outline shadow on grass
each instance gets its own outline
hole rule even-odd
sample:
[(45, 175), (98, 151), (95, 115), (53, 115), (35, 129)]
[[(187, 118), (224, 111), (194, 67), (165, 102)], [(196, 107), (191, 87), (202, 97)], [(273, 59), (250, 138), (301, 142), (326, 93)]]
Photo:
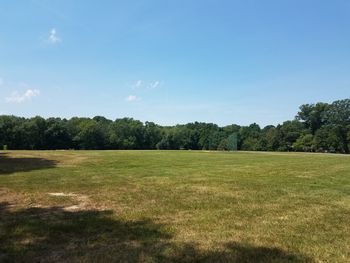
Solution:
[(172, 234), (167, 231), (164, 225), (157, 224), (149, 220), (137, 221), (125, 221), (114, 217), (111, 211), (98, 211), (92, 210), (84, 211), (68, 212), (59, 207), (43, 208), (31, 208), (14, 211), (8, 203), (0, 203), (0, 262), (312, 262), (308, 257), (288, 253), (277, 248), (257, 247), (235, 243), (226, 243), (222, 249), (214, 251), (201, 250), (196, 244), (175, 242), (172, 238)]
[(6, 153), (0, 153), (0, 175), (9, 174), (17, 172), (25, 172), (34, 170), (43, 169), (53, 168), (57, 165), (57, 161), (40, 158), (15, 157), (15, 158), (11, 157)]

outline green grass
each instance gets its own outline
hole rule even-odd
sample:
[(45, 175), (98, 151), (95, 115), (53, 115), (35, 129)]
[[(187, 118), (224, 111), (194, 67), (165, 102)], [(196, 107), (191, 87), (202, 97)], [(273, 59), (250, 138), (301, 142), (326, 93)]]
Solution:
[(0, 154), (0, 262), (189, 262), (350, 262), (350, 156), (325, 154), (277, 153), (176, 151), (13, 151)]

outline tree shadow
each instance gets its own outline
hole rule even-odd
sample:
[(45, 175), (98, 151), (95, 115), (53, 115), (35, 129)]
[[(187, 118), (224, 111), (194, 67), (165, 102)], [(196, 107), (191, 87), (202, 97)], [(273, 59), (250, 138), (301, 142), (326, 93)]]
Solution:
[(226, 243), (222, 249), (214, 251), (203, 250), (193, 243), (183, 243), (174, 241), (173, 236), (164, 225), (154, 223), (150, 220), (134, 221), (129, 221), (115, 218), (112, 211), (104, 211), (90, 210), (70, 212), (66, 211), (61, 207), (39, 208), (31, 208), (16, 210), (7, 203), (0, 203), (0, 262), (313, 262), (305, 256), (289, 253), (277, 248), (257, 247), (235, 243)]
[(6, 153), (0, 153), (0, 175), (10, 174), (18, 172), (26, 172), (34, 170), (43, 169), (54, 168), (57, 164), (58, 162), (54, 160), (50, 160), (42, 158), (38, 158), (16, 157), (11, 157)]

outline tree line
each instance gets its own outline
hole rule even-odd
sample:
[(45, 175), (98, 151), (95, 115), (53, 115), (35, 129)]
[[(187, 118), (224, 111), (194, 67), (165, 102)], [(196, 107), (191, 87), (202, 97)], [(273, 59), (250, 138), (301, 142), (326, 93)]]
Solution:
[(6, 145), (8, 149), (31, 149), (40, 150), (73, 149), (162, 149), (176, 150), (181, 149), (204, 150), (228, 150), (232, 134), (236, 134), (238, 150), (263, 151), (292, 151), (349, 153), (350, 145), (350, 98), (329, 103), (304, 104), (300, 107), (295, 119), (286, 121), (276, 126), (271, 125), (261, 128), (258, 124), (254, 123), (248, 126), (242, 126), (234, 124), (222, 127), (212, 123), (205, 123), (197, 122), (173, 126), (161, 126), (151, 122), (143, 122), (129, 118), (117, 119), (113, 121), (101, 116), (97, 116), (93, 118), (84, 118), (74, 117), (70, 119), (33, 117), (27, 118), (5, 115), (0, 116), (0, 145)]

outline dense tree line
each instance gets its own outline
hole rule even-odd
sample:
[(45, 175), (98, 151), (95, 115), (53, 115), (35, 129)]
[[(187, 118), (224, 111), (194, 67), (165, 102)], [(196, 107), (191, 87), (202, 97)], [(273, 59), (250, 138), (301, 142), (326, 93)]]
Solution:
[(27, 118), (6, 115), (0, 116), (0, 145), (7, 145), (8, 149), (133, 149), (162, 149), (225, 150), (230, 149), (229, 145), (232, 134), (237, 134), (237, 144), (239, 150), (269, 151), (296, 151), (349, 153), (350, 145), (350, 99), (334, 101), (330, 104), (326, 103), (306, 104), (301, 106), (300, 110), (294, 120), (287, 121), (276, 126), (270, 125), (262, 128), (255, 123), (248, 126), (230, 125), (223, 127), (210, 123), (201, 123), (197, 122), (173, 126), (160, 126), (152, 122), (143, 122), (129, 118), (124, 118), (113, 121), (100, 116), (92, 118), (81, 118), (75, 117), (70, 119), (52, 118), (45, 119), (41, 117)]

